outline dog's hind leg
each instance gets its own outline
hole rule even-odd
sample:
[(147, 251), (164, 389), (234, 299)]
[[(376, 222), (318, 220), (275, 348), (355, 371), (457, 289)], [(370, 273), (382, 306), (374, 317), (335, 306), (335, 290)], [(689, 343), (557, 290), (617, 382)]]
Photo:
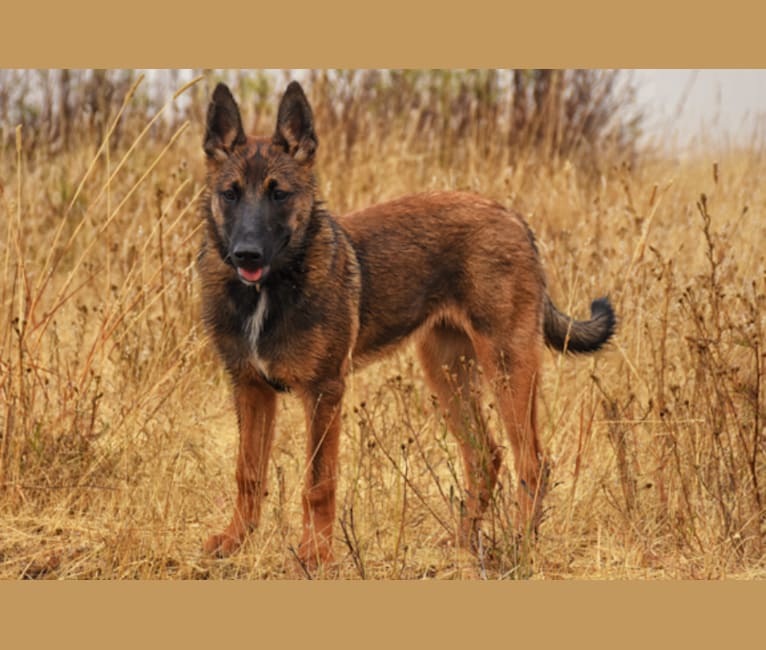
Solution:
[(449, 428), (459, 442), (466, 476), (466, 497), (459, 530), (459, 541), (461, 545), (476, 549), (478, 530), (482, 515), (490, 502), (502, 460), (501, 450), (494, 441), (481, 412), (480, 395), (479, 391), (481, 383), (474, 350), (470, 340), (464, 332), (448, 324), (438, 324), (422, 334), (418, 342), (418, 351), (428, 383), (438, 398)]
[(223, 533), (211, 536), (204, 545), (204, 550), (210, 554), (227, 555), (237, 550), (249, 532), (255, 528), (258, 523), (263, 499), (267, 492), (267, 469), (274, 433), (274, 426), (276, 410), (276, 392), (258, 378), (251, 380), (242, 379), (234, 385), (234, 394), (240, 434), (239, 447), (236, 470), (236, 479), (238, 490), (236, 503), (232, 519)]
[(517, 492), (520, 515), (518, 530), (522, 534), (536, 533), (542, 514), (542, 501), (545, 494), (548, 470), (537, 433), (537, 415), (536, 392), (541, 362), (540, 335), (534, 334), (524, 338), (519, 327), (515, 332), (513, 344), (498, 347), (495, 342), (483, 337), (475, 341), (478, 358), (496, 394), (498, 405), (514, 454), (516, 472), (519, 483)]

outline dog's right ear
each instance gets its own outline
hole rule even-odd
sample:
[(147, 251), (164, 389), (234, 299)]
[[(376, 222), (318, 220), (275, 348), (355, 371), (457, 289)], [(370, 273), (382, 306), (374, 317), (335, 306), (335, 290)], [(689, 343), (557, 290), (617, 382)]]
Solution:
[(218, 83), (214, 91), (208, 108), (206, 132), (204, 142), (204, 150), (209, 159), (222, 161), (228, 157), (235, 147), (246, 143), (246, 137), (242, 125), (239, 109), (228, 87), (222, 83)]

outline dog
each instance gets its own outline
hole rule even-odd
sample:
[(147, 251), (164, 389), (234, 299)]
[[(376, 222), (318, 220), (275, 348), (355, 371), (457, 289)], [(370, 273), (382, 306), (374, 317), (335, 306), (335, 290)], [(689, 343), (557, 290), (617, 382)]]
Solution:
[(576, 321), (560, 312), (548, 297), (545, 278), (533, 234), (521, 216), (486, 198), (466, 192), (434, 192), (407, 196), (341, 217), (332, 216), (318, 198), (313, 166), (318, 143), (310, 105), (299, 83), (292, 81), (281, 98), (273, 137), (262, 138), (245, 135), (238, 106), (226, 84), (218, 84), (209, 103), (204, 144), (207, 172), (202, 204), (205, 234), (198, 260), (204, 322), (231, 380), (239, 428), (239, 448), (236, 468), (237, 498), (232, 519), (223, 532), (211, 536), (204, 545), (206, 553), (222, 556), (235, 552), (258, 523), (267, 484), (267, 467), (273, 439), (278, 393), (289, 390), (304, 403), (307, 433), (307, 471), (302, 499), (304, 527), (297, 557), (312, 566), (332, 560), (341, 407), (347, 374), (413, 338), (429, 386), (438, 399), (450, 430), (459, 441), (466, 477), (465, 505), (458, 530), (461, 543), (470, 546), (491, 498), (502, 459), (501, 450), (490, 434), (474, 401), (482, 375), (492, 389), (515, 457), (520, 531), (537, 531), (548, 471), (537, 432), (536, 395), (544, 343), (559, 351), (582, 353), (598, 351), (612, 336), (617, 324), (607, 297), (592, 302), (590, 321)]

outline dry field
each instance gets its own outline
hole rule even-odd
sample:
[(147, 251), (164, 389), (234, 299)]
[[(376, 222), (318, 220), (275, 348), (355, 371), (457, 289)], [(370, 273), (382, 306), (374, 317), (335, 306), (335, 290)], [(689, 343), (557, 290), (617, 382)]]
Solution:
[[(566, 149), (554, 128), (535, 146), (501, 136), (486, 113), (467, 99), (459, 123), (438, 120), (456, 106), (379, 103), (372, 114), (369, 95), (332, 97), (320, 78), (306, 87), (316, 109), (319, 185), (331, 211), (338, 213), (410, 192), (443, 188), (475, 190), (522, 212), (537, 235), (552, 297), (564, 311), (586, 318), (590, 299), (608, 293), (619, 316), (618, 334), (607, 350), (590, 358), (546, 354), (540, 401), (540, 430), (554, 469), (538, 541), (516, 541), (510, 452), (484, 529), (483, 552), (474, 556), (450, 545), (460, 507), (462, 478), (458, 452), (427, 389), (411, 348), (352, 376), (344, 407), (335, 561), (315, 577), (353, 579), (766, 578), (766, 404), (763, 385), (766, 342), (766, 159), (762, 140), (745, 149), (703, 149), (681, 159), (646, 150), (629, 157), (623, 144), (603, 142), (598, 156)], [(227, 381), (201, 326), (195, 260), (201, 229), (195, 205), (203, 180), (202, 119), (209, 79), (185, 91), (162, 111), (142, 109), (141, 85), (115, 98), (111, 112), (46, 145), (38, 132), (5, 130), (0, 159), (0, 578), (303, 578), (293, 550), (301, 535), (300, 491), (305, 467), (303, 417), (297, 399), (282, 398), (262, 524), (239, 554), (224, 560), (203, 557), (202, 541), (227, 523), (235, 493), (236, 426)], [(270, 129), (274, 110), (265, 88), (254, 87), (241, 103), (251, 125)], [(506, 440), (489, 399), (484, 404), (499, 441)], [(172, 106), (191, 96), (188, 121)]]

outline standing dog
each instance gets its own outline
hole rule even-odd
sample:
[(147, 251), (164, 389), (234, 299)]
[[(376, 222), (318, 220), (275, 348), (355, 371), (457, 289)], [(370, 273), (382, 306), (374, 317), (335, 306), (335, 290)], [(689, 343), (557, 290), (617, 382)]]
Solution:
[(494, 488), (501, 461), (500, 449), (490, 435), (475, 402), (478, 363), (493, 389), (514, 455), (519, 484), (520, 530), (535, 530), (540, 517), (546, 470), (536, 428), (536, 396), (543, 342), (559, 350), (588, 353), (599, 349), (615, 331), (615, 315), (607, 299), (593, 301), (590, 321), (575, 321), (558, 311), (549, 298), (533, 235), (521, 217), (494, 202), (469, 193), (443, 192), (408, 196), (336, 219), (317, 200), (313, 163), (317, 144), (311, 108), (298, 82), (290, 83), (281, 101), (272, 138), (246, 137), (238, 107), (226, 85), (216, 86), (208, 111), (204, 148), (207, 160), (207, 187), (202, 210), (207, 228), (199, 259), (204, 319), (232, 381), (239, 426), (239, 449), (236, 472), (238, 494), (232, 520), (223, 532), (208, 538), (204, 549), (213, 554), (233, 553), (257, 524), (267, 487), (267, 466), (274, 433), (277, 393), (289, 389), (304, 402), (307, 432), (307, 464), (300, 557), (311, 565), (331, 559), (339, 444), (340, 413), (347, 373), (414, 337), (428, 383), (438, 397), (449, 426), (461, 446), (467, 484), (465, 513), (459, 530), (462, 543), (471, 544)]

